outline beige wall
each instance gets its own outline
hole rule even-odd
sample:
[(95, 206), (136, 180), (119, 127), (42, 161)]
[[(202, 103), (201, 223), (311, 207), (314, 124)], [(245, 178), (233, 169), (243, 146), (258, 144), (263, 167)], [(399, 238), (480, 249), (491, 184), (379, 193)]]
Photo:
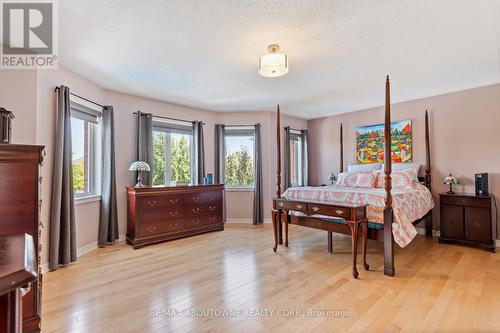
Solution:
[[(480, 172), (490, 172), (490, 191), (500, 197), (500, 156), (498, 148), (500, 141), (500, 84), (490, 86), (421, 99), (392, 105), (392, 120), (412, 119), (413, 123), (414, 160), (423, 165), (425, 161), (424, 116), (426, 108), (430, 113), (430, 125), (433, 193), (437, 202), (437, 193), (448, 190), (442, 183), (442, 179), (451, 172), (460, 178), (462, 184), (456, 188), (460, 191), (473, 192), (474, 174)], [(355, 163), (355, 129), (359, 126), (383, 123), (384, 112), (383, 106), (309, 121), (308, 126), (310, 134), (311, 160), (310, 170), (312, 182), (316, 184), (327, 183), (328, 174), (339, 171), (339, 125), (343, 122), (344, 130), (344, 156), (345, 166), (350, 163)], [(438, 227), (438, 209), (435, 209), (434, 227)], [(398, 91), (393, 88), (393, 96)]]
[(37, 72), (33, 70), (8, 70), (2, 69), (0, 72), (0, 106), (15, 112), (15, 118), (12, 125), (16, 128), (13, 132), (12, 140), (17, 143), (32, 144), (36, 143), (36, 84)]

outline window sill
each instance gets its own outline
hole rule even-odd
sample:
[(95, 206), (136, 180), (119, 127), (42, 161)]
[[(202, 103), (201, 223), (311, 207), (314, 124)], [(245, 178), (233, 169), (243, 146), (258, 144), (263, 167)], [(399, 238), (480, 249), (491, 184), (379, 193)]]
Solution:
[(101, 201), (101, 195), (87, 195), (89, 196), (75, 197), (74, 202), (75, 205), (79, 205), (94, 202)]
[(227, 187), (224, 189), (228, 192), (254, 192), (254, 187)]

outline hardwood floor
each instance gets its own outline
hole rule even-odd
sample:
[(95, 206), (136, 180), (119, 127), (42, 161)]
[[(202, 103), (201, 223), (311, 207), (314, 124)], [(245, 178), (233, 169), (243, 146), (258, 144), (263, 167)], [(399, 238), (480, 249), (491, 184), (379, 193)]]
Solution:
[[(42, 332), (320, 332), (344, 331), (361, 332), (500, 332), (500, 255), (477, 249), (445, 244), (420, 236), (407, 248), (396, 250), (396, 278), (383, 276), (382, 243), (368, 241), (368, 261), (372, 271), (366, 272), (359, 266), (360, 280), (354, 280), (351, 275), (350, 239), (342, 235), (334, 235), (334, 255), (328, 253), (326, 232), (290, 225), (290, 248), (280, 246), (276, 255), (272, 252), (273, 240), (271, 225), (253, 226), (227, 224), (225, 231), (206, 234), (134, 250), (122, 243), (92, 252), (79, 258), (77, 264), (44, 275), (42, 311)], [(222, 310), (231, 311), (231, 316), (223, 316)]]

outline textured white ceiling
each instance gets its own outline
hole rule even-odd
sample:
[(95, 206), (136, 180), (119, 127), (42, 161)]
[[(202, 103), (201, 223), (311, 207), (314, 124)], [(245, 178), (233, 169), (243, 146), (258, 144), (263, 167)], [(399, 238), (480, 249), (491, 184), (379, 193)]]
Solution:
[[(145, 1), (123, 0), (60, 0), (60, 60), (63, 65), (108, 89), (216, 111), (257, 111), (274, 110), (274, 104), (280, 103), (284, 113), (304, 118), (312, 118), (382, 105), (385, 74), (391, 74), (393, 103), (500, 82), (500, 0), (295, 0), (265, 1), (207, 0)], [(258, 76), (258, 60), (270, 43), (278, 43), (290, 59), (290, 74), (272, 79)]]

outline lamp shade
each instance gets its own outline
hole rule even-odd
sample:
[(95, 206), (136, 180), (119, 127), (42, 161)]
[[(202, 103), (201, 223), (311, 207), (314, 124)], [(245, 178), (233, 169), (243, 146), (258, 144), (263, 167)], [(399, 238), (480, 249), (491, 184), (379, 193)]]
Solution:
[(282, 76), (288, 73), (289, 69), (288, 60), (288, 56), (283, 54), (278, 53), (279, 49), (279, 45), (273, 44), (268, 46), (269, 53), (261, 57), (259, 63), (259, 74), (265, 77), (277, 77)]
[(136, 161), (132, 163), (129, 168), (129, 171), (149, 171), (151, 170), (149, 165), (145, 162), (141, 161)]

